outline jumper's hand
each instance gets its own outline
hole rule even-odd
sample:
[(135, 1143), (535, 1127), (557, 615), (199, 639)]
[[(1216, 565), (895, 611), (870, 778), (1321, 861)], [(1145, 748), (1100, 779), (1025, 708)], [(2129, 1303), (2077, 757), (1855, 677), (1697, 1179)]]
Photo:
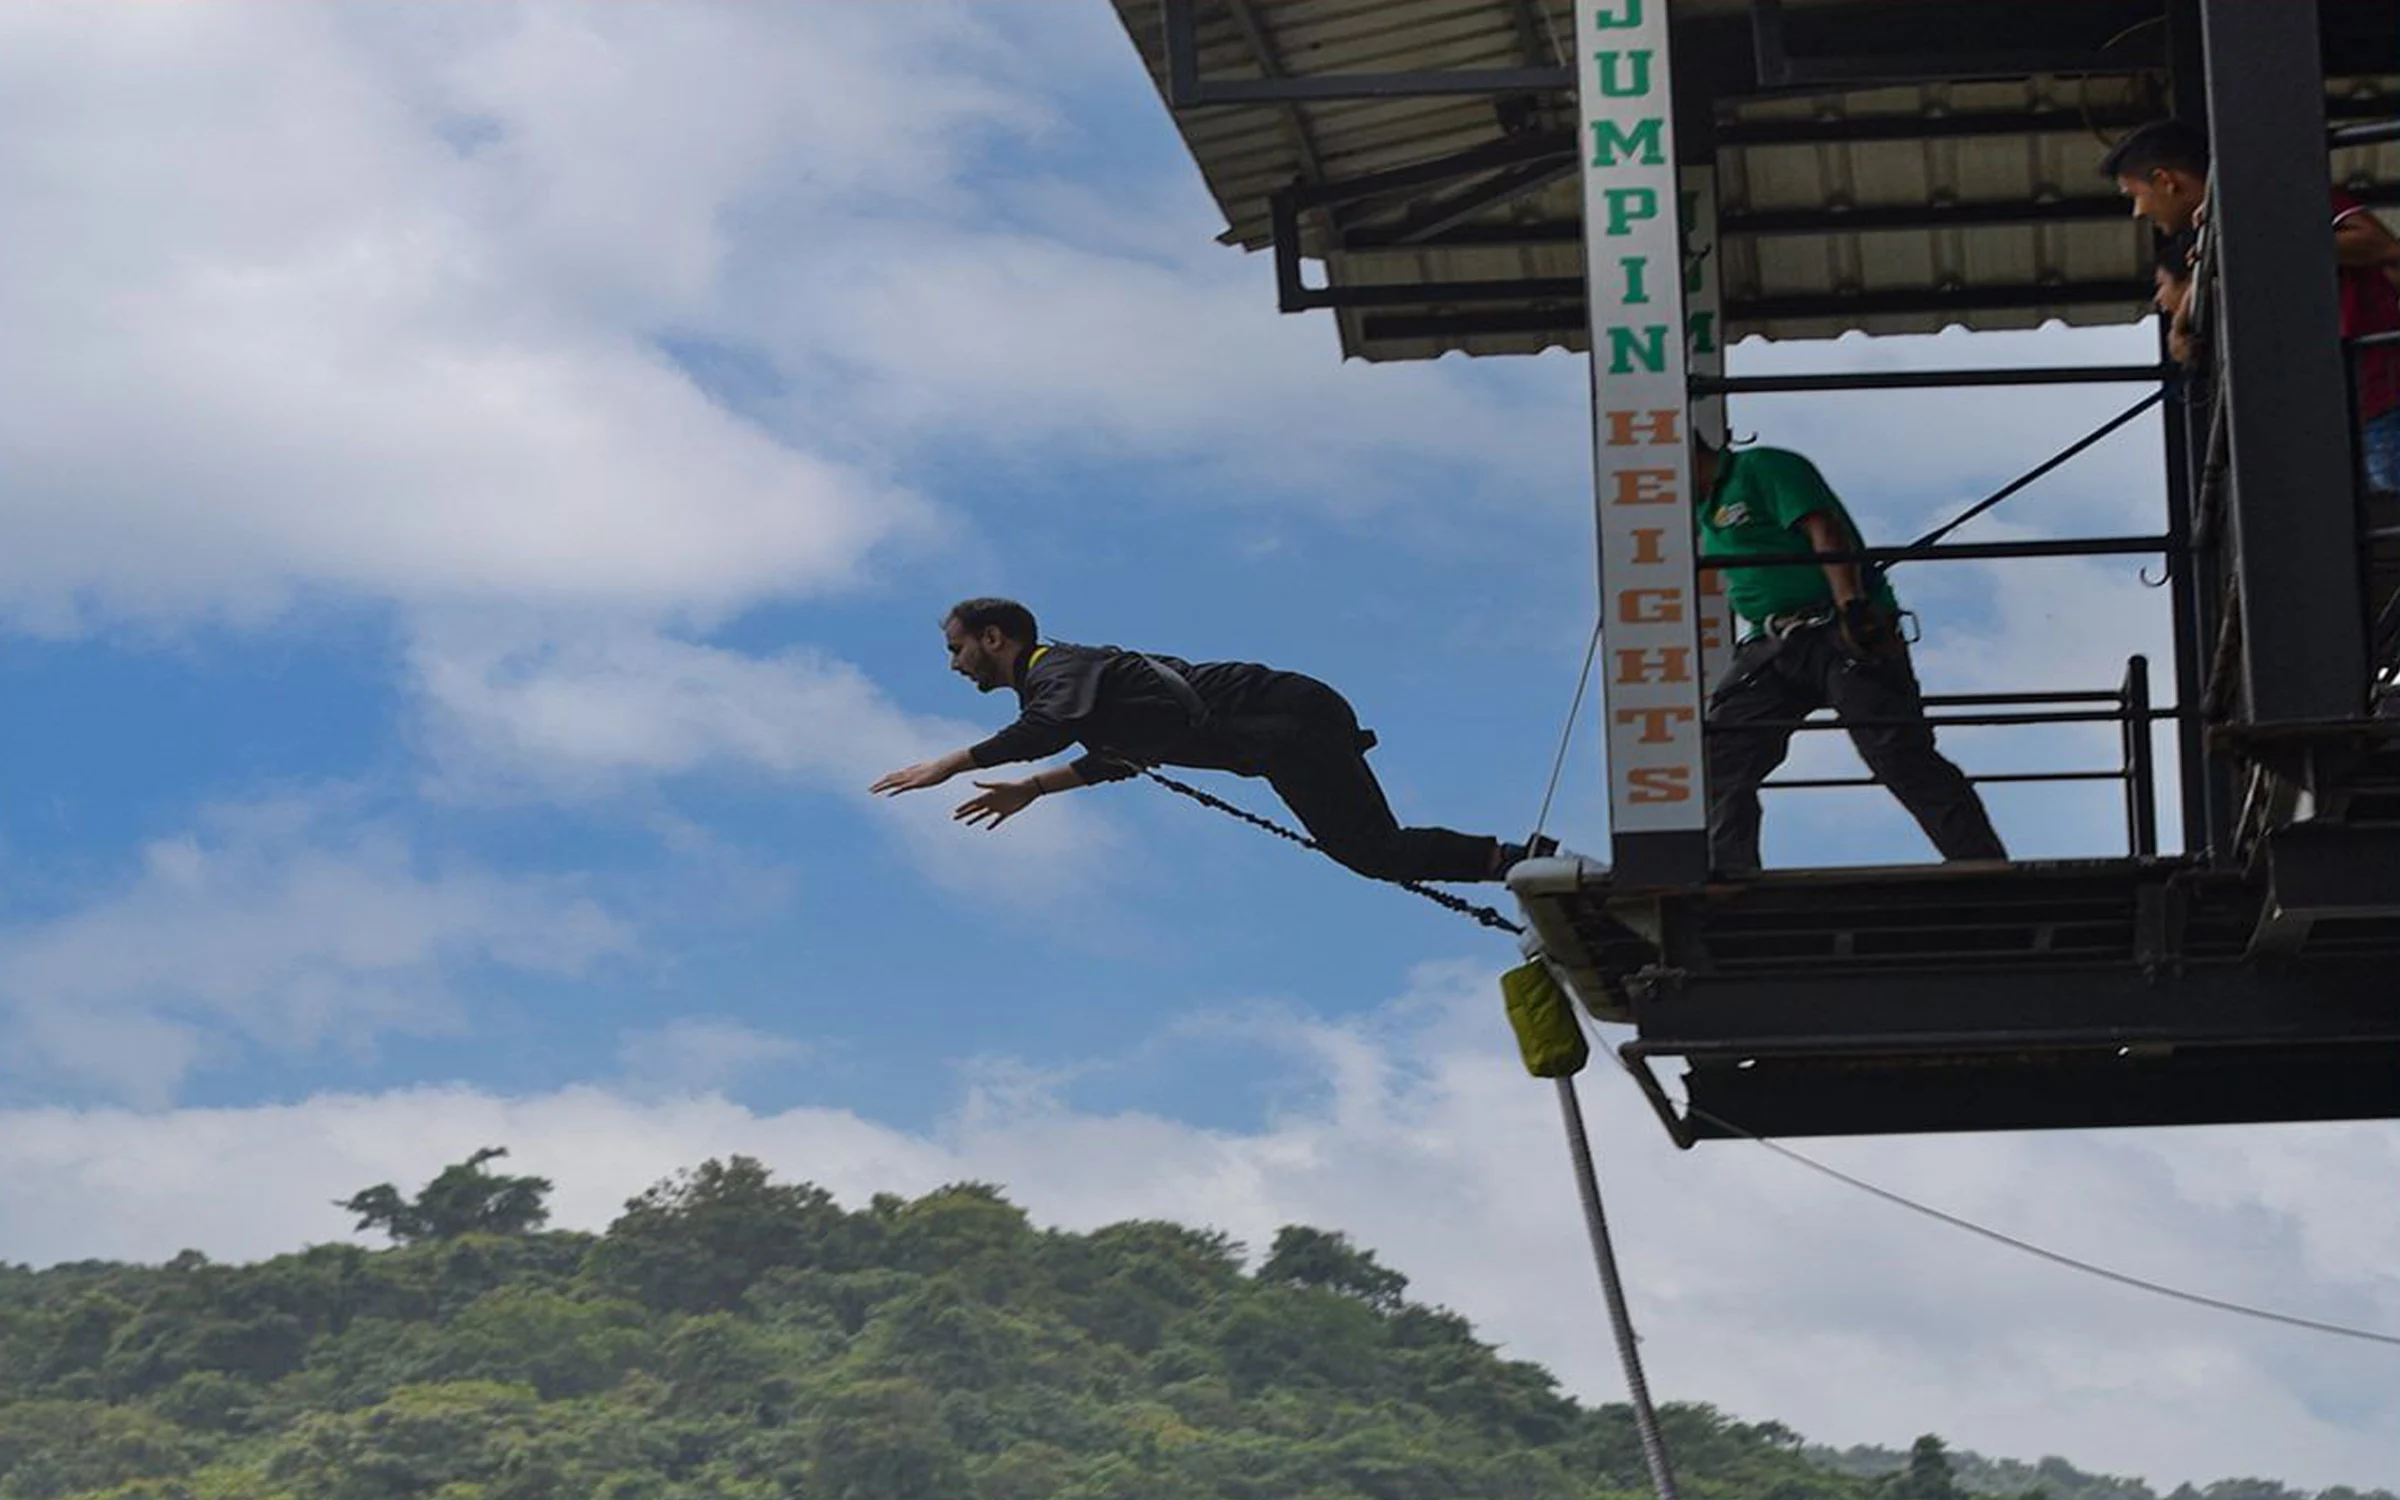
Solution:
[(958, 773), (958, 768), (952, 757), (946, 757), (920, 762), (885, 774), (869, 787), (872, 794), (896, 795), (902, 792), (939, 786)]
[(1010, 782), (975, 782), (980, 792), (954, 810), (953, 818), (974, 827), (996, 828), (1039, 796), (1039, 790), (1032, 780)]

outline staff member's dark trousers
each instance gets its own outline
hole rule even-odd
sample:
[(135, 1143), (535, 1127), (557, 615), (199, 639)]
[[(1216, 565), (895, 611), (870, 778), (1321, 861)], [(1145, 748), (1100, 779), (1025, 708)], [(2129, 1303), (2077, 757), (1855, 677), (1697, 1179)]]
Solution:
[[(1834, 709), (1871, 773), (1919, 823), (1945, 860), (2006, 859), (2006, 853), (1971, 782), (1937, 748), (1905, 646), (1895, 641), (1888, 655), (1858, 660), (1849, 655), (1839, 632), (1831, 623), (1795, 631), (1783, 637), (1758, 636), (1739, 646), (1724, 684), (1712, 695), (1708, 707), (1711, 858), (1718, 873), (1742, 873), (1760, 869), (1760, 786), (1786, 758), (1792, 731), (1744, 725), (1798, 721), (1821, 706)], [(1858, 721), (1908, 721), (1895, 726)]]
[(1497, 840), (1436, 827), (1401, 827), (1363, 753), (1373, 740), (1362, 731), (1352, 706), (1328, 685), (1298, 674), (1284, 674), (1238, 717), (1220, 720), (1217, 727), (1254, 756), (1256, 768), (1326, 854), (1356, 872), (1376, 879), (1467, 882), (1491, 880)]

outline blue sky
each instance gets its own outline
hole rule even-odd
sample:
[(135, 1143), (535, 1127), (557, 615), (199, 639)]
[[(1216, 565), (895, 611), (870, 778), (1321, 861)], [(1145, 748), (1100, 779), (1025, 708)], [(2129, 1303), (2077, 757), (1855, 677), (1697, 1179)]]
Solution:
[[(592, 1224), (660, 1172), (740, 1149), (853, 1195), (992, 1176), (1051, 1223), (1170, 1213), (1262, 1238), (1287, 1218), (1341, 1226), (1596, 1400), (1614, 1393), (1542, 1096), (1511, 1076), (1489, 982), (1509, 951), (1433, 908), (1138, 785), (1043, 802), (995, 835), (951, 828), (948, 790), (883, 805), (863, 795), (876, 772), (982, 735), (1008, 712), (944, 671), (936, 620), (962, 594), (1015, 593), (1060, 636), (1304, 669), (1341, 685), (1384, 739), (1377, 764), (1404, 816), (1512, 833), (1532, 819), (1593, 608), (1583, 369), (1570, 358), (1344, 366), (1326, 320), (1276, 316), (1268, 266), (1212, 242), (1222, 225), (1105, 4), (12, 7), (0, 11), (0, 325), (1, 690), (10, 706), (0, 847), (0, 1259), (267, 1253), (346, 1232), (328, 1197), (503, 1142), (560, 1183), (561, 1220)], [(2388, 1368), (1994, 1264), (1757, 1162), (1668, 1152), (1633, 1103), (1596, 1081), (1638, 1215), (1632, 1252), (1668, 1390), (1838, 1441), (1953, 1440), (2179, 1479), (2255, 1470), (2318, 1483), (2394, 1484)], [(2322, 1315), (2400, 1326), (2390, 1209), (2332, 1211), (2400, 1164), (2387, 1126), (1827, 1146), (1828, 1156), (2079, 1252)], [(1755, 399), (1734, 426), (1812, 454), (1880, 537), (1912, 535), (2087, 429), (2130, 392)], [(1907, 575), (1927, 678), (1952, 689), (2113, 685), (2129, 649), (2162, 650), (2162, 601), (2116, 564)], [(2139, 530), (2156, 521), (2155, 429), (2143, 423), (1983, 525), (1986, 536)], [(2140, 358), (2150, 331), (2128, 329), (1734, 350), (1736, 370)], [(1771, 861), (1917, 858), (1915, 833), (1883, 798), (1822, 793), (1771, 812)], [(2023, 853), (2106, 852), (2111, 792), (1996, 795), (2002, 829)], [(1971, 766), (2100, 763), (2102, 738), (1958, 737)], [(1588, 722), (1554, 822), (1575, 842), (1605, 843)], [(2249, 1428), (2194, 1430), (2231, 1391), (2262, 1414)], [(235, 1209), (218, 1190), (271, 1158), (276, 1184)]]

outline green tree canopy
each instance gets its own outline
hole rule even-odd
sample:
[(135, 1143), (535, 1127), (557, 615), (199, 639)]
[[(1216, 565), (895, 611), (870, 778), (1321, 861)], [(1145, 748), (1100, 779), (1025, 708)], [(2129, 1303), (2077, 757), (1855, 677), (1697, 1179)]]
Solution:
[(357, 1230), (381, 1230), (397, 1243), (412, 1244), (478, 1233), (510, 1235), (530, 1233), (546, 1224), (550, 1215), (544, 1200), (554, 1185), (546, 1178), (490, 1174), (484, 1164), (509, 1154), (504, 1146), (481, 1148), (466, 1161), (448, 1166), (411, 1200), (404, 1200), (394, 1185), (386, 1183), (364, 1189), (336, 1205), (358, 1216)]
[(1401, 1305), (1408, 1282), (1407, 1276), (1379, 1265), (1373, 1253), (1353, 1246), (1345, 1234), (1289, 1224), (1280, 1229), (1257, 1279), (1266, 1283), (1321, 1288), (1354, 1297), (1381, 1311), (1394, 1311)]
[[(485, 1151), (415, 1196), (361, 1194), (394, 1246), (326, 1245), (246, 1266), (185, 1254), (162, 1266), (0, 1267), (0, 1500), (1640, 1500), (1647, 1482), (1629, 1408), (1574, 1401), (1540, 1367), (1502, 1357), (1457, 1313), (1406, 1301), (1406, 1278), (1336, 1231), (1287, 1225), (1252, 1274), (1224, 1234), (1147, 1221), (1079, 1233), (1038, 1227), (993, 1184), (963, 1183), (847, 1209), (819, 1186), (780, 1182), (749, 1157), (707, 1162), (637, 1195), (604, 1236), (541, 1229), (541, 1180), (496, 1177)], [(2159, 1500), (2139, 1482), (1954, 1454), (1930, 1434), (1907, 1450), (1817, 1450), (1774, 1421), (1748, 1425), (1698, 1403), (1661, 1408), (1668, 1445), (1690, 1500), (1999, 1500)], [(2312, 1500), (2271, 1481), (2224, 1481), (2171, 1500)], [(2313, 1500), (2400, 1500), (2382, 1492), (2327, 1492)]]

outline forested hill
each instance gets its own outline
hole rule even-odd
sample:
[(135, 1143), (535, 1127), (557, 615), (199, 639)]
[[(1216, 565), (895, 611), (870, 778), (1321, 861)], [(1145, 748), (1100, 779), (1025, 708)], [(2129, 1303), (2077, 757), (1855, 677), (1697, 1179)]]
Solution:
[[(1569, 1402), (1540, 1368), (1499, 1358), (1459, 1316), (1407, 1301), (1405, 1279), (1338, 1235), (1287, 1227), (1253, 1269), (1223, 1235), (1145, 1221), (1078, 1234), (1038, 1230), (993, 1188), (969, 1184), (847, 1212), (814, 1186), (776, 1183), (753, 1161), (711, 1162), (644, 1193), (602, 1236), (544, 1231), (546, 1181), (492, 1173), (486, 1151), (407, 1198), (386, 1184), (344, 1205), (395, 1247), (325, 1245), (251, 1266), (216, 1265), (191, 1252), (159, 1268), (96, 1264), (0, 1269), (0, 1500), (729, 1500), (733, 1497), (881, 1500), (1566, 1500), (1646, 1492), (1628, 1413)], [(1686, 1494), (1698, 1500), (1955, 1500), (1960, 1492), (1938, 1441), (1926, 1437), (1893, 1465), (1807, 1450), (1789, 1430), (1680, 1406), (1665, 1413)]]

